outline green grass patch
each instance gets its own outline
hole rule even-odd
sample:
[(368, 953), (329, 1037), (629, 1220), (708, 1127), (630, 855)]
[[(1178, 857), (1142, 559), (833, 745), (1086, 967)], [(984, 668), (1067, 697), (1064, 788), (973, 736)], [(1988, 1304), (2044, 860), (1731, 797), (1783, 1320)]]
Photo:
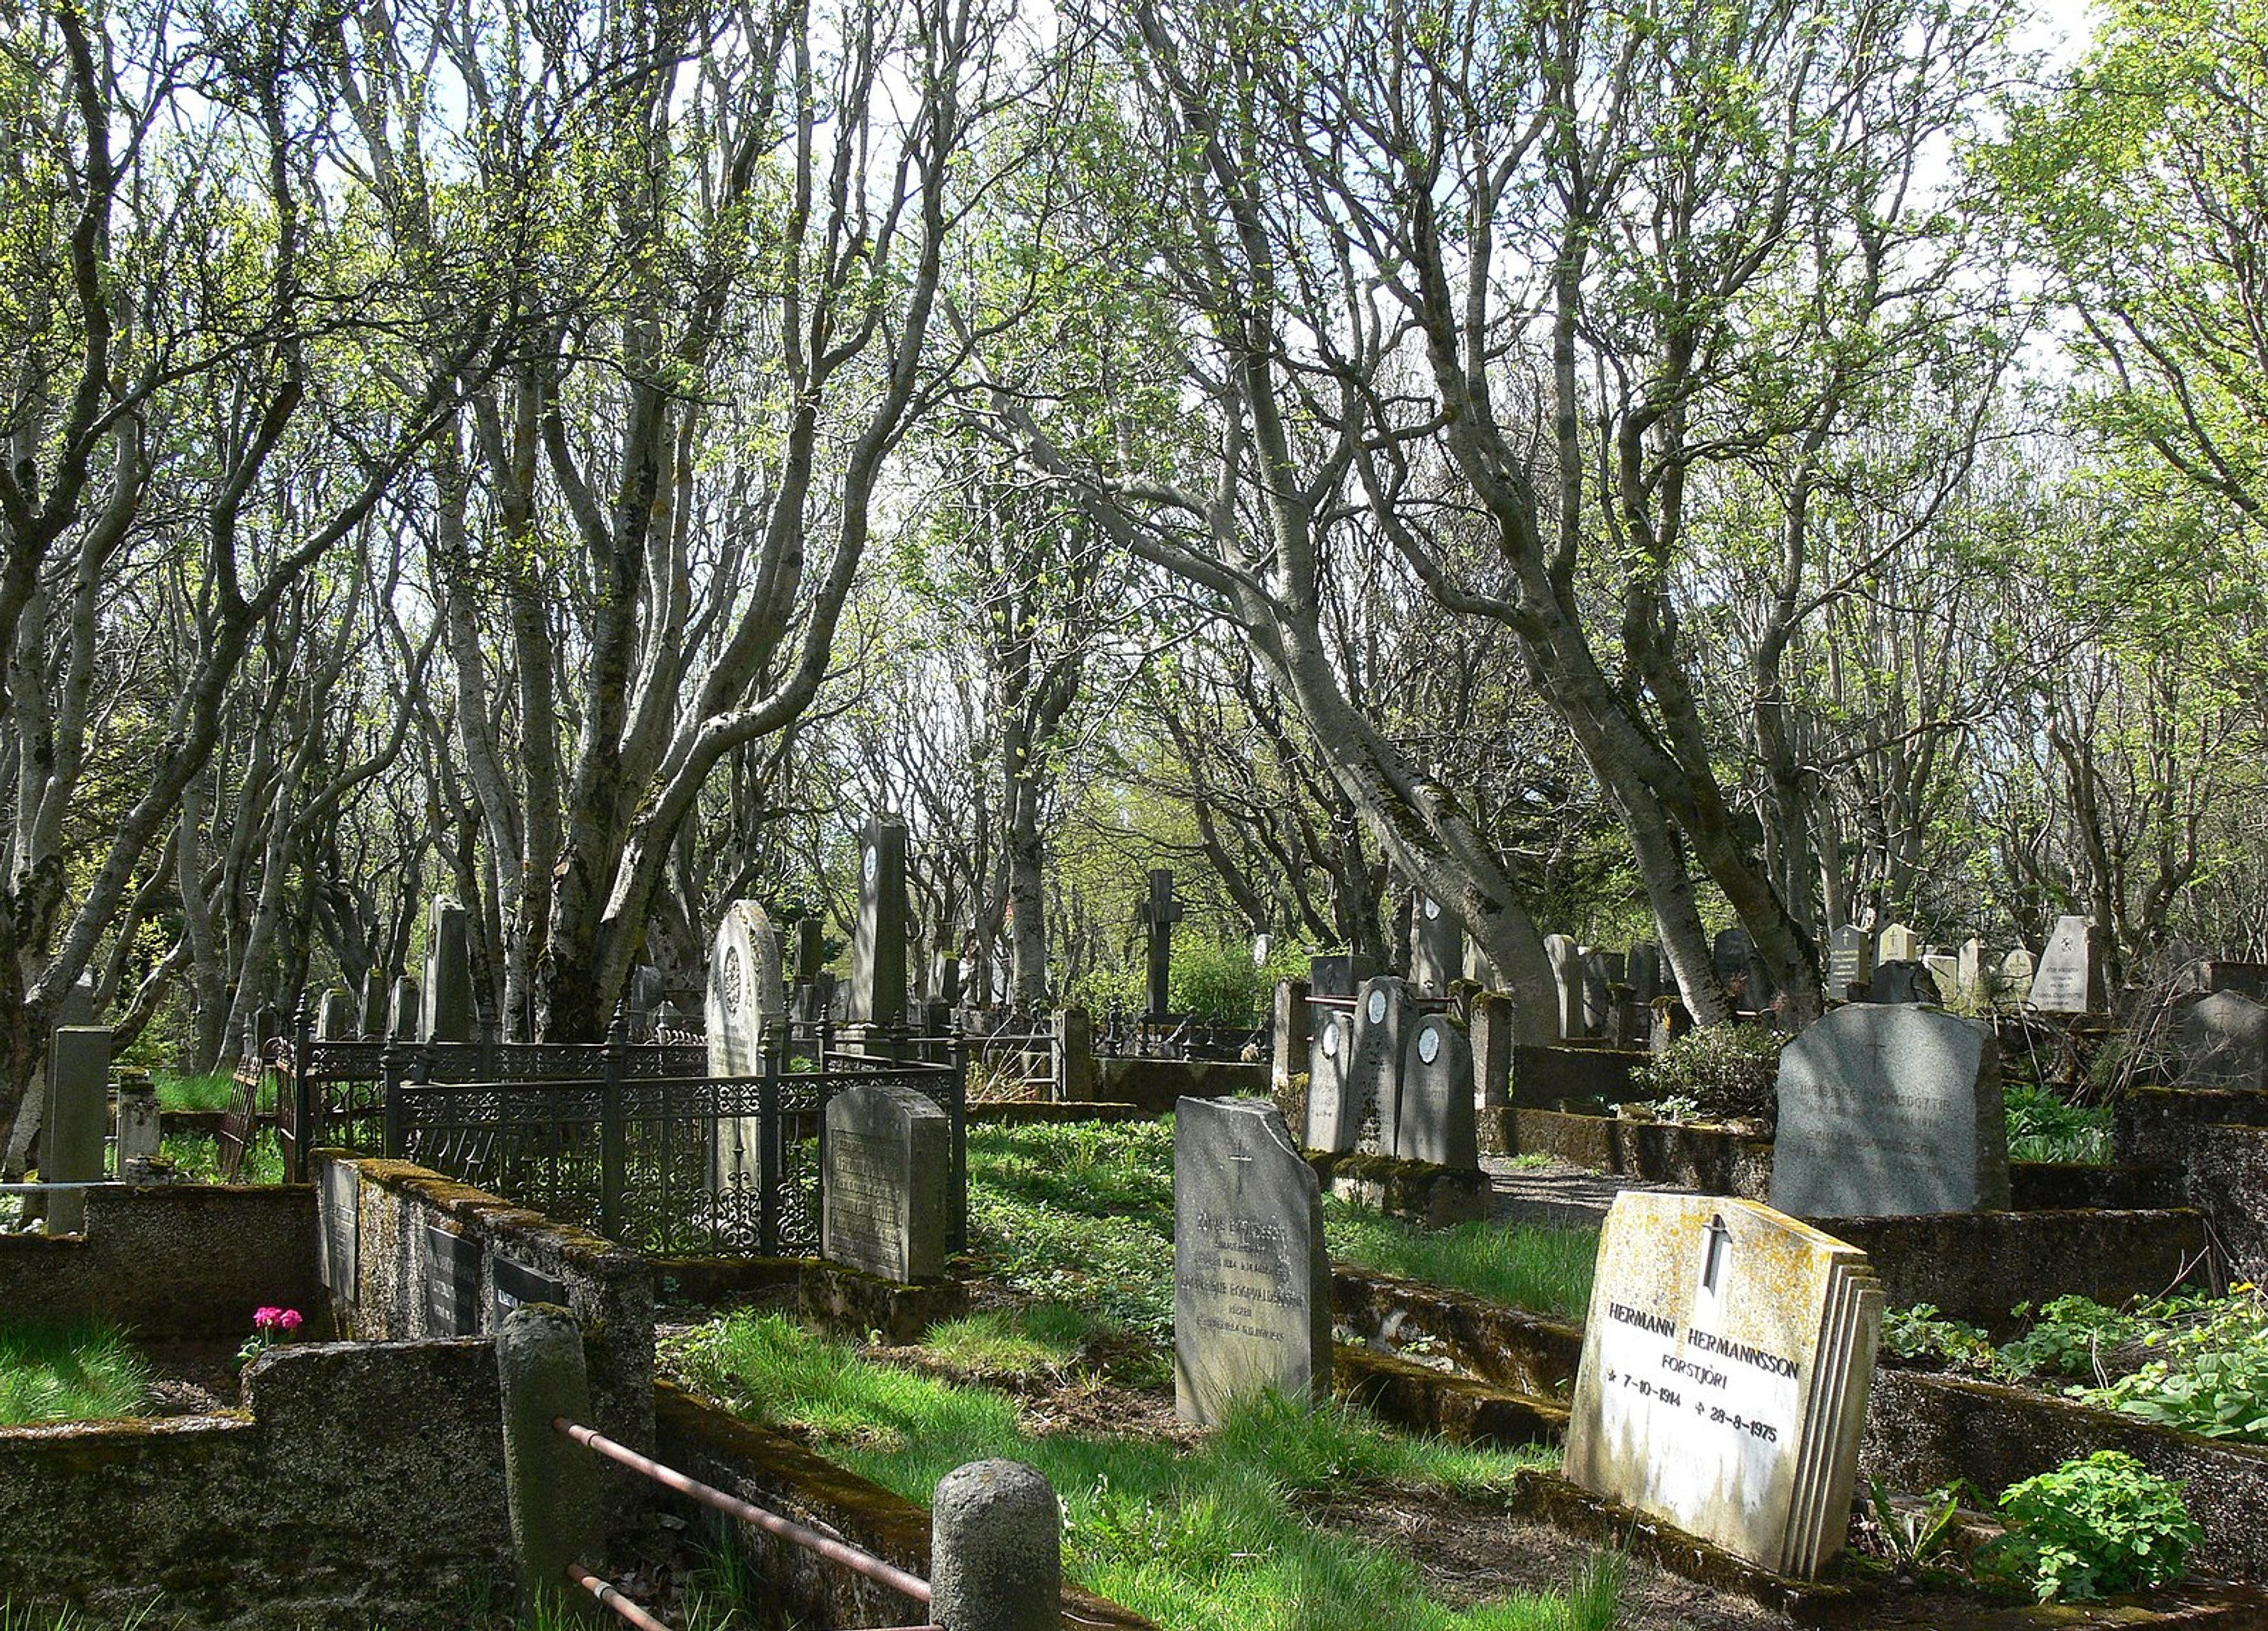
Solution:
[(967, 1370), (991, 1375), (1023, 1375), (1068, 1369), (1080, 1362), (1103, 1328), (1077, 1310), (1056, 1303), (1042, 1303), (1014, 1310), (989, 1310), (933, 1325), (921, 1345), (931, 1354)]
[(12, 1325), (0, 1333), (0, 1425), (125, 1417), (141, 1413), (150, 1377), (148, 1363), (127, 1342), (122, 1332), (106, 1322), (79, 1322), (61, 1325)]
[(860, 1360), (850, 1347), (814, 1337), (777, 1316), (740, 1312), (714, 1322), (669, 1347), (671, 1362), (744, 1416), (809, 1437), (825, 1455), (912, 1500), (925, 1503), (939, 1477), (969, 1460), (1005, 1455), (1040, 1468), (1066, 1503), (1065, 1568), (1086, 1585), (1175, 1631), (1233, 1627), (1265, 1631), (1609, 1631), (1619, 1596), (1611, 1565), (1591, 1568), (1565, 1592), (1522, 1595), (1457, 1610), (1426, 1595), (1415, 1565), (1391, 1551), (1301, 1517), (1302, 1496), (1346, 1497), (1392, 1483), (1484, 1498), (1505, 1490), (1520, 1468), (1555, 1463), (1550, 1453), (1464, 1449), (1393, 1435), (1360, 1411), (1337, 1406), (1309, 1409), (1272, 1397), (1255, 1399), (1193, 1451), (1141, 1438), (1027, 1434), (1012, 1399), (989, 1388), (961, 1386)]
[(1461, 1290), (1580, 1324), (1589, 1303), (1599, 1236), (1596, 1229), (1468, 1223), (1446, 1230), (1426, 1230), (1360, 1207), (1327, 1198), (1325, 1204), (1326, 1234), (1332, 1259), (1382, 1273)]
[[(167, 1133), (162, 1140), (162, 1154), (174, 1161), (181, 1181), (216, 1184), (225, 1181), (220, 1171), (218, 1139), (209, 1135)], [(234, 1183), (245, 1185), (279, 1185), (286, 1181), (287, 1167), (276, 1133), (271, 1129), (258, 1133), (247, 1149)]]
[(185, 1075), (154, 1069), (150, 1074), (162, 1110), (203, 1111), (223, 1111), (233, 1105), (238, 1092), (232, 1072), (199, 1075)]

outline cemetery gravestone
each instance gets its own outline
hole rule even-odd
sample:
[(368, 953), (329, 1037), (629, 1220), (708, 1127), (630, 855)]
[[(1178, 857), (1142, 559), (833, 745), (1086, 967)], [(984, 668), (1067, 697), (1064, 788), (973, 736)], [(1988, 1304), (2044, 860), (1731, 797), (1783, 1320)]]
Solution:
[(494, 1325), (500, 1329), (505, 1318), (515, 1310), (529, 1303), (545, 1303), (562, 1308), (570, 1306), (570, 1289), (564, 1282), (498, 1254), (491, 1259), (491, 1314)]
[(2259, 1002), (2268, 1002), (2268, 965), (2221, 959), (2206, 959), (2201, 963), (2199, 977), (2203, 990), (2209, 993), (2232, 992)]
[(1914, 1006), (1856, 1005), (1836, 1009), (1804, 1030), (1781, 1053), (1778, 1082), (1778, 1122), (1773, 1147), (1771, 1205), (1782, 1212), (1812, 1218), (1898, 1216), (2006, 1209), (2009, 1203), (2007, 1133), (1996, 1043), (1991, 1029), (1981, 1022)]
[(1314, 1009), (1314, 1030), (1309, 1053), (1309, 1079), (1305, 1138), (1308, 1148), (1341, 1153), (1354, 1149), (1362, 1123), (1363, 1100), (1351, 1081), (1354, 1051), (1354, 1018), (1349, 1012), (1333, 1007)]
[(1349, 953), (1317, 956), (1310, 960), (1310, 997), (1352, 999), (1362, 984), (1373, 977), (1378, 971), (1373, 959)]
[(810, 984), (817, 979), (824, 963), (823, 923), (817, 916), (806, 916), (798, 920), (795, 928), (794, 981), (799, 985)]
[(1910, 927), (1894, 922), (1881, 932), (1876, 943), (1876, 963), (1919, 961), (1922, 951), (1919, 937)]
[(1285, 980), (1278, 982), (1275, 993), (1272, 1025), (1271, 1089), (1278, 1094), (1288, 1090), (1292, 1075), (1310, 1052), (1312, 1017), (1308, 981)]
[(1655, 1517), (1777, 1574), (1810, 1578), (1844, 1546), (1882, 1310), (1882, 1294), (1863, 1252), (1757, 1203), (1727, 1198), (1626, 1192), (1616, 1198), (1603, 1230), (1567, 1434), (1565, 1469), (1568, 1480)]
[(351, 1162), (332, 1159), (322, 1162), (317, 1188), (319, 1220), (319, 1278), (335, 1308), (350, 1306), (358, 1299), (359, 1170)]
[(355, 1037), (356, 1016), (354, 1001), (344, 989), (333, 988), (326, 991), (320, 1001), (316, 1019), (314, 1039), (323, 1041), (344, 1041)]
[(1235, 1399), (1272, 1386), (1290, 1397), (1329, 1399), (1331, 1391), (1331, 1294), (1317, 1175), (1292, 1141), (1279, 1110), (1263, 1100), (1181, 1098), (1176, 1106), (1174, 1174), (1175, 1368), (1177, 1414), (1201, 1425), (1218, 1425)]
[(426, 1335), (443, 1337), (475, 1336), (480, 1334), (482, 1250), (479, 1243), (438, 1224), (428, 1223), (424, 1230), (426, 1262)]
[(1584, 1025), (1588, 1035), (1613, 1037), (1618, 1028), (1614, 989), (1624, 981), (1624, 955), (1590, 948), (1582, 954), (1582, 994)]
[[(95, 1183), (102, 1179), (109, 1106), (108, 1095), (112, 1032), (106, 1027), (67, 1026), (54, 1032), (48, 1065), (48, 1119), (41, 1133), (41, 1179), (59, 1183)], [(77, 1235), (85, 1230), (85, 1192), (67, 1190), (49, 1192), (47, 1199), (48, 1233)]]
[(1933, 953), (1924, 956), (1923, 963), (1932, 977), (1941, 1001), (1954, 998), (1962, 989), (1958, 959), (1954, 956), (1940, 953)]
[(1413, 897), (1410, 956), (1410, 983), (1420, 995), (1440, 997), (1447, 994), (1451, 983), (1462, 976), (1463, 931), (1461, 922), (1437, 900), (1421, 893)]
[(1855, 987), (1871, 987), (1874, 971), (1874, 947), (1870, 937), (1854, 926), (1845, 924), (1838, 926), (1830, 933), (1829, 946), (1829, 983), (1831, 994), (1838, 1000), (1849, 1000)]
[(369, 1039), (382, 1038), (387, 1032), (388, 985), (384, 974), (376, 968), (366, 974), (363, 989), (360, 1018), (362, 1037)]
[(1627, 982), (1631, 987), (1632, 999), (1641, 1009), (1650, 1008), (1654, 999), (1663, 993), (1661, 954), (1658, 946), (1650, 942), (1638, 942), (1631, 948), (1626, 959)]
[(1150, 871), (1147, 894), (1138, 908), (1138, 919), (1146, 934), (1147, 1017), (1161, 1017), (1171, 1011), (1170, 993), (1171, 938), (1173, 926), (1186, 915), (1174, 897), (1174, 875), (1169, 868)]
[(2094, 925), (2083, 917), (2059, 917), (2048, 946), (2034, 972), (2028, 998), (2032, 1006), (2046, 1012), (2073, 1014), (2100, 1013), (2106, 1007), (2098, 933)]
[(855, 1020), (883, 1028), (904, 1025), (907, 1009), (907, 950), (906, 830), (902, 823), (887, 817), (871, 821), (862, 835), (860, 907), (853, 952), (851, 1008)]
[(1462, 1170), (1477, 1170), (1479, 1162), (1473, 1089), (1473, 1056), (1465, 1031), (1443, 1015), (1428, 1015), (1418, 1018), (1411, 1029), (1403, 1063), (1399, 1119), (1392, 1154), (1403, 1159), (1421, 1161)]
[(1979, 938), (1971, 936), (1957, 948), (1955, 975), (1959, 991), (1971, 1000), (1989, 1000), (1991, 993), (1986, 985), (1987, 976), (1983, 943)]
[(1417, 1010), (1406, 983), (1392, 976), (1381, 976), (1366, 982), (1359, 994), (1353, 1021), (1353, 1052), (1348, 1082), (1359, 1125), (1367, 1129), (1375, 1119), (1375, 1140), (1359, 1140), (1359, 1147), (1388, 1154), (1395, 1148), (1400, 1108), (1401, 1068), (1405, 1038)]
[(924, 1096), (897, 1082), (861, 1083), (835, 1095), (826, 1107), (822, 1165), (822, 1254), (828, 1258), (901, 1284), (935, 1279), (944, 1274), (947, 1229), (950, 1125), (944, 1111)]
[(1468, 1042), (1474, 1057), (1476, 1102), (1482, 1108), (1500, 1108), (1511, 1104), (1510, 1074), (1513, 1044), (1513, 1007), (1511, 999), (1502, 993), (1485, 992), (1476, 995), (1471, 1005)]
[(2259, 1089), (2268, 1087), (2268, 1007), (2233, 991), (2205, 994), (2186, 1005), (2176, 1022), (2184, 1085)]
[[(708, 1074), (719, 1077), (751, 1077), (762, 1074), (766, 1033), (783, 1028), (785, 1005), (777, 939), (768, 915), (757, 902), (741, 899), (727, 906), (711, 946), (704, 1007)], [(721, 1118), (716, 1124), (717, 1144), (711, 1156), (711, 1185), (719, 1190), (755, 1185), (760, 1180), (762, 1122), (757, 1117)]]
[(1944, 999), (1934, 975), (1924, 963), (1918, 961), (1880, 962), (1874, 969), (1869, 999), (1872, 1003), (1941, 1006)]
[[(160, 1109), (156, 1091), (146, 1071), (119, 1071), (116, 1095), (115, 1145), (117, 1174), (122, 1179), (130, 1177), (138, 1163), (145, 1163), (162, 1155), (162, 1127)], [(145, 1164), (138, 1170), (146, 1174), (148, 1170)]]
[(2035, 960), (2028, 950), (2020, 947), (2008, 952), (1999, 964), (1998, 980), (1999, 991), (2008, 1000), (2020, 1003), (2029, 1000), (2035, 971)]
[(1100, 1085), (1100, 1068), (1094, 1052), (1092, 1016), (1085, 1007), (1074, 1006), (1056, 1011), (1052, 1017), (1054, 1087), (1056, 1097), (1062, 1102), (1091, 1102), (1096, 1098)]
[(387, 1032), (389, 1038), (401, 1043), (413, 1043), (422, 1038), (422, 1003), (417, 980), (405, 975), (396, 979), (393, 985), (392, 1003)]
[(443, 1044), (466, 1044), (475, 1040), (475, 1017), (467, 909), (452, 898), (437, 899), (431, 910), (421, 1039)]
[(1560, 1036), (1565, 1040), (1579, 1040), (1588, 1035), (1583, 1024), (1580, 956), (1579, 947), (1571, 937), (1555, 934), (1544, 938), (1543, 950), (1553, 972), (1558, 997), (1558, 1021)]

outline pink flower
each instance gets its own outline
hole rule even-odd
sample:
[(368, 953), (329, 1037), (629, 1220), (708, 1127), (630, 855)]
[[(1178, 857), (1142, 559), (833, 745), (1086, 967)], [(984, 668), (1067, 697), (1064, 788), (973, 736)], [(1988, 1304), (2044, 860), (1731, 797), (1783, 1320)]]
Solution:
[(285, 1309), (279, 1311), (276, 1325), (285, 1332), (296, 1332), (304, 1323), (303, 1317), (298, 1310)]
[(253, 1317), (255, 1327), (263, 1331), (273, 1329), (282, 1323), (286, 1310), (272, 1306), (257, 1309)]

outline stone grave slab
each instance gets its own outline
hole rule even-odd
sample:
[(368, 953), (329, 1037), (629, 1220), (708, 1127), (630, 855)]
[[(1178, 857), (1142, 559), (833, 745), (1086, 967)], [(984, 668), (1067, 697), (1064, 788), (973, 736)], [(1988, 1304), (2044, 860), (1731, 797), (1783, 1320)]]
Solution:
[(478, 1335), (481, 1330), (482, 1248), (478, 1242), (437, 1224), (428, 1223), (424, 1230), (426, 1266), (426, 1334), (439, 1337)]
[(900, 1083), (860, 1083), (835, 1095), (826, 1107), (822, 1162), (821, 1251), (828, 1259), (902, 1284), (935, 1279), (943, 1275), (948, 1229), (949, 1121), (945, 1111), (930, 1098)]
[(1893, 923), (1882, 928), (1876, 940), (1875, 960), (1877, 963), (1894, 962), (1915, 962), (1920, 960), (1923, 951), (1922, 942), (1918, 934), (1906, 925)]
[(1848, 999), (1854, 986), (1871, 986), (1874, 970), (1874, 945), (1868, 934), (1853, 926), (1846, 924), (1837, 926), (1829, 935), (1828, 968), (1830, 993), (1838, 999)]
[(1356, 1147), (1381, 1153), (1391, 1152), (1395, 1146), (1400, 1110), (1401, 1068), (1406, 1037), (1418, 1011), (1406, 982), (1390, 975), (1376, 977), (1363, 985), (1353, 1016), (1352, 1056), (1348, 1083), (1359, 1126), (1365, 1130)]
[(1853, 1004), (1832, 1011), (1800, 1032), (1781, 1053), (1778, 1082), (1778, 1120), (1774, 1143), (1771, 1201), (1779, 1211), (1807, 1217), (1897, 1216), (2005, 1209), (2009, 1201), (2006, 1125), (1996, 1041), (1986, 1024), (1918, 1006)]
[(2045, 1012), (2079, 1014), (2104, 1012), (2107, 1007), (2098, 934), (2093, 923), (2079, 916), (2059, 917), (2051, 937), (2033, 973), (2029, 995), (2030, 1005)]
[(319, 1280), (335, 1304), (352, 1305), (359, 1297), (359, 1170), (352, 1162), (333, 1159), (321, 1162), (317, 1188), (319, 1219)]
[(1177, 1414), (1202, 1425), (1218, 1424), (1235, 1400), (1271, 1386), (1292, 1397), (1328, 1400), (1331, 1388), (1331, 1295), (1317, 1175), (1291, 1139), (1280, 1111), (1264, 1100), (1182, 1098), (1177, 1103), (1174, 1165), (1175, 1372)]
[(1462, 923), (1436, 899), (1421, 892), (1413, 897), (1410, 969), (1410, 984), (1421, 996), (1446, 996), (1452, 982), (1463, 976), (1463, 931)]
[(1421, 1161), (1462, 1170), (1476, 1170), (1479, 1165), (1472, 1051), (1465, 1030), (1444, 1015), (1424, 1015), (1411, 1025), (1403, 1062), (1396, 1137), (1391, 1153), (1403, 1159)]
[(1314, 1029), (1309, 1052), (1309, 1079), (1305, 1138), (1308, 1148), (1342, 1153), (1354, 1149), (1362, 1125), (1364, 1100), (1351, 1082), (1354, 1050), (1354, 1018), (1349, 1012), (1330, 1007), (1313, 1009)]
[(1787, 1576), (1815, 1576), (1844, 1546), (1882, 1310), (1882, 1294), (1864, 1253), (1771, 1207), (1733, 1199), (1624, 1191), (1615, 1201), (1603, 1229), (1564, 1458), (1567, 1479), (1725, 1548), (1750, 1563)]

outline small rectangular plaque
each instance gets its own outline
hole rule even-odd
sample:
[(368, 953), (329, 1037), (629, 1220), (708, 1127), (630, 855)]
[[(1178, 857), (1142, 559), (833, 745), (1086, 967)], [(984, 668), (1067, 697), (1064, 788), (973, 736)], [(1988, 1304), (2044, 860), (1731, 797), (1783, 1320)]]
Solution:
[(359, 1170), (348, 1162), (333, 1160), (323, 1166), (318, 1199), (321, 1224), (320, 1235), (320, 1267), (321, 1282), (335, 1303), (351, 1304), (358, 1300)]
[(478, 1243), (434, 1223), (425, 1229), (427, 1266), (426, 1291), (428, 1334), (435, 1336), (472, 1336), (480, 1333), (482, 1247)]
[(541, 1303), (563, 1307), (570, 1306), (569, 1289), (565, 1283), (498, 1254), (492, 1261), (493, 1287), (492, 1307), (494, 1318), (498, 1327), (511, 1311), (525, 1303)]

